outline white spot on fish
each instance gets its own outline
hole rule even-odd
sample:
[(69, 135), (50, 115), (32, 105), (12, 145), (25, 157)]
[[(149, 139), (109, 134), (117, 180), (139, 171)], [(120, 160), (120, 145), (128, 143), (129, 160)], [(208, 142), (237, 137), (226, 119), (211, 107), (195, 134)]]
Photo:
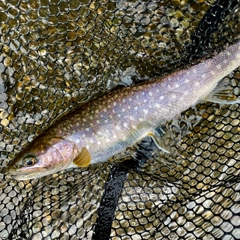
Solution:
[(148, 96), (150, 96), (154, 95), (153, 94), (150, 90), (148, 94), (150, 95)]
[(155, 107), (160, 108), (160, 104), (157, 103), (156, 102)]
[(146, 103), (147, 101), (147, 99), (144, 99), (143, 102)]
[(118, 104), (115, 102), (113, 102), (113, 106), (116, 106)]
[(133, 110), (138, 110), (138, 106), (137, 106), (133, 108), (135, 109)]
[(160, 96), (160, 100), (163, 100), (165, 98), (162, 94), (162, 96)]
[(101, 138), (102, 135), (102, 132), (101, 131), (97, 131), (97, 136), (98, 134)]
[(197, 81), (195, 82), (194, 83), (195, 86), (199, 86), (201, 84)]
[(227, 51), (226, 50), (226, 54), (228, 57), (232, 55), (231, 52)]
[(134, 117), (132, 116), (130, 116), (130, 120), (134, 120)]
[(113, 135), (113, 138), (117, 139), (117, 136), (115, 135)]
[(99, 145), (101, 145), (101, 142), (99, 141), (96, 143)]
[(193, 72), (193, 73), (197, 73), (196, 69), (194, 67)]
[(210, 71), (210, 73), (211, 75), (215, 75), (215, 72), (214, 71)]
[(179, 84), (175, 84), (175, 88), (179, 88), (180, 85)]
[(77, 144), (81, 142), (80, 141), (79, 139), (76, 139), (76, 142)]
[(144, 119), (140, 117), (140, 118), (138, 119), (141, 123)]
[(189, 79), (185, 79), (184, 82), (185, 83), (187, 83), (191, 81)]
[(216, 67), (219, 71), (222, 67), (219, 63), (217, 66), (216, 64)]
[(162, 86), (160, 87), (165, 88), (166, 84), (165, 82), (159, 84)]
[[(201, 75), (201, 78), (204, 79), (206, 78), (206, 74), (205, 73)], [(197, 82), (196, 81), (196, 83), (197, 83)], [(200, 85), (200, 84), (199, 83), (199, 85)]]
[(90, 143), (94, 143), (93, 139), (90, 139)]
[(143, 109), (143, 111), (146, 115), (148, 112), (148, 110), (147, 109)]
[(174, 99), (176, 99), (176, 94), (172, 94), (171, 97)]
[(127, 128), (128, 126), (129, 125), (125, 122), (124, 121), (123, 126)]

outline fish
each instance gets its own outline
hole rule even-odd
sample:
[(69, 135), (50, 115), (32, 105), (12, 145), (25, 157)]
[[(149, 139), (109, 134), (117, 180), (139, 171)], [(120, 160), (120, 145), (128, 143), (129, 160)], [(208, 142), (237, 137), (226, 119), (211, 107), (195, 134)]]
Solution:
[(53, 174), (59, 171), (75, 167), (83, 168), (93, 164), (104, 162), (118, 153), (122, 152), (129, 146), (133, 145), (148, 135), (158, 144), (154, 135), (154, 130), (161, 124), (172, 119), (200, 101), (207, 100), (218, 84), (224, 77), (240, 66), (240, 39), (237, 42), (229, 46), (224, 50), (212, 57), (188, 68), (177, 71), (165, 77), (159, 77), (139, 85), (131, 86), (114, 90), (89, 102), (73, 112), (64, 116), (43, 133), (34, 140), (21, 152), (16, 157), (10, 164), (7, 170), (9, 176), (14, 179), (19, 180), (29, 180)]

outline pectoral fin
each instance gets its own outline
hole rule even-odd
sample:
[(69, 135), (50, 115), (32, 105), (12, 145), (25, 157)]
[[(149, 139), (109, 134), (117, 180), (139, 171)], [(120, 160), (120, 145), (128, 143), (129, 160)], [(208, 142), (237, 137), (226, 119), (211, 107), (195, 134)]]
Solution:
[(83, 147), (80, 154), (78, 154), (80, 155), (76, 157), (73, 161), (74, 164), (79, 167), (86, 167), (90, 164), (91, 160), (92, 159), (90, 154), (86, 148), (84, 147)]
[(156, 138), (156, 134), (160, 134), (159, 133), (155, 131), (155, 133), (150, 132), (146, 135), (150, 137), (151, 137), (151, 138), (159, 149), (160, 150), (166, 153), (168, 153), (170, 152), (166, 149), (167, 147), (163, 145), (164, 144), (157, 140), (159, 139)]
[[(160, 150), (166, 153), (171, 153), (167, 150), (167, 146), (165, 146), (163, 142), (159, 141), (156, 136), (157, 135), (159, 135), (159, 139), (160, 138), (162, 137), (159, 132), (155, 131), (153, 134), (153, 132), (149, 132), (146, 136), (145, 134), (142, 138), (139, 139), (140, 142), (143, 138), (148, 137), (150, 137), (158, 148)], [(163, 134), (162, 132), (161, 134)]]

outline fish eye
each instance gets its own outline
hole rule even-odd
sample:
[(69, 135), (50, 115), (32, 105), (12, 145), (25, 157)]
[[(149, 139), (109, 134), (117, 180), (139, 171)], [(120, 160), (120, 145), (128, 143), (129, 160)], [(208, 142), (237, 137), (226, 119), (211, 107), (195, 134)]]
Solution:
[(32, 155), (26, 155), (24, 158), (24, 162), (26, 167), (29, 167), (34, 165), (37, 161), (36, 157)]

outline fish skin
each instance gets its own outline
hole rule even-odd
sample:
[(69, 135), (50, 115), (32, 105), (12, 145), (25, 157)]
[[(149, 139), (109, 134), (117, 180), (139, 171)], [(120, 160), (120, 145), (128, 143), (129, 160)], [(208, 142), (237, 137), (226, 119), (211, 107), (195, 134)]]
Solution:
[[(43, 134), (38, 137), (22, 152), (16, 157), (10, 165), (8, 171), (12, 178), (20, 180), (25, 180), (45, 176), (64, 169), (78, 166), (85, 166), (89, 162), (80, 162), (86, 157), (81, 155), (83, 147), (88, 152), (92, 164), (106, 161), (114, 155), (122, 151), (150, 133), (163, 122), (171, 119), (182, 112), (206, 97), (217, 85), (219, 81), (235, 69), (240, 66), (240, 39), (237, 42), (215, 56), (187, 69), (175, 72), (167, 77), (159, 78), (141, 85), (118, 89), (111, 92), (88, 103), (79, 109), (72, 113), (63, 117), (52, 126)], [(32, 166), (26, 166), (26, 162), (30, 160), (35, 162)], [(75, 160), (81, 157), (81, 160)]]

